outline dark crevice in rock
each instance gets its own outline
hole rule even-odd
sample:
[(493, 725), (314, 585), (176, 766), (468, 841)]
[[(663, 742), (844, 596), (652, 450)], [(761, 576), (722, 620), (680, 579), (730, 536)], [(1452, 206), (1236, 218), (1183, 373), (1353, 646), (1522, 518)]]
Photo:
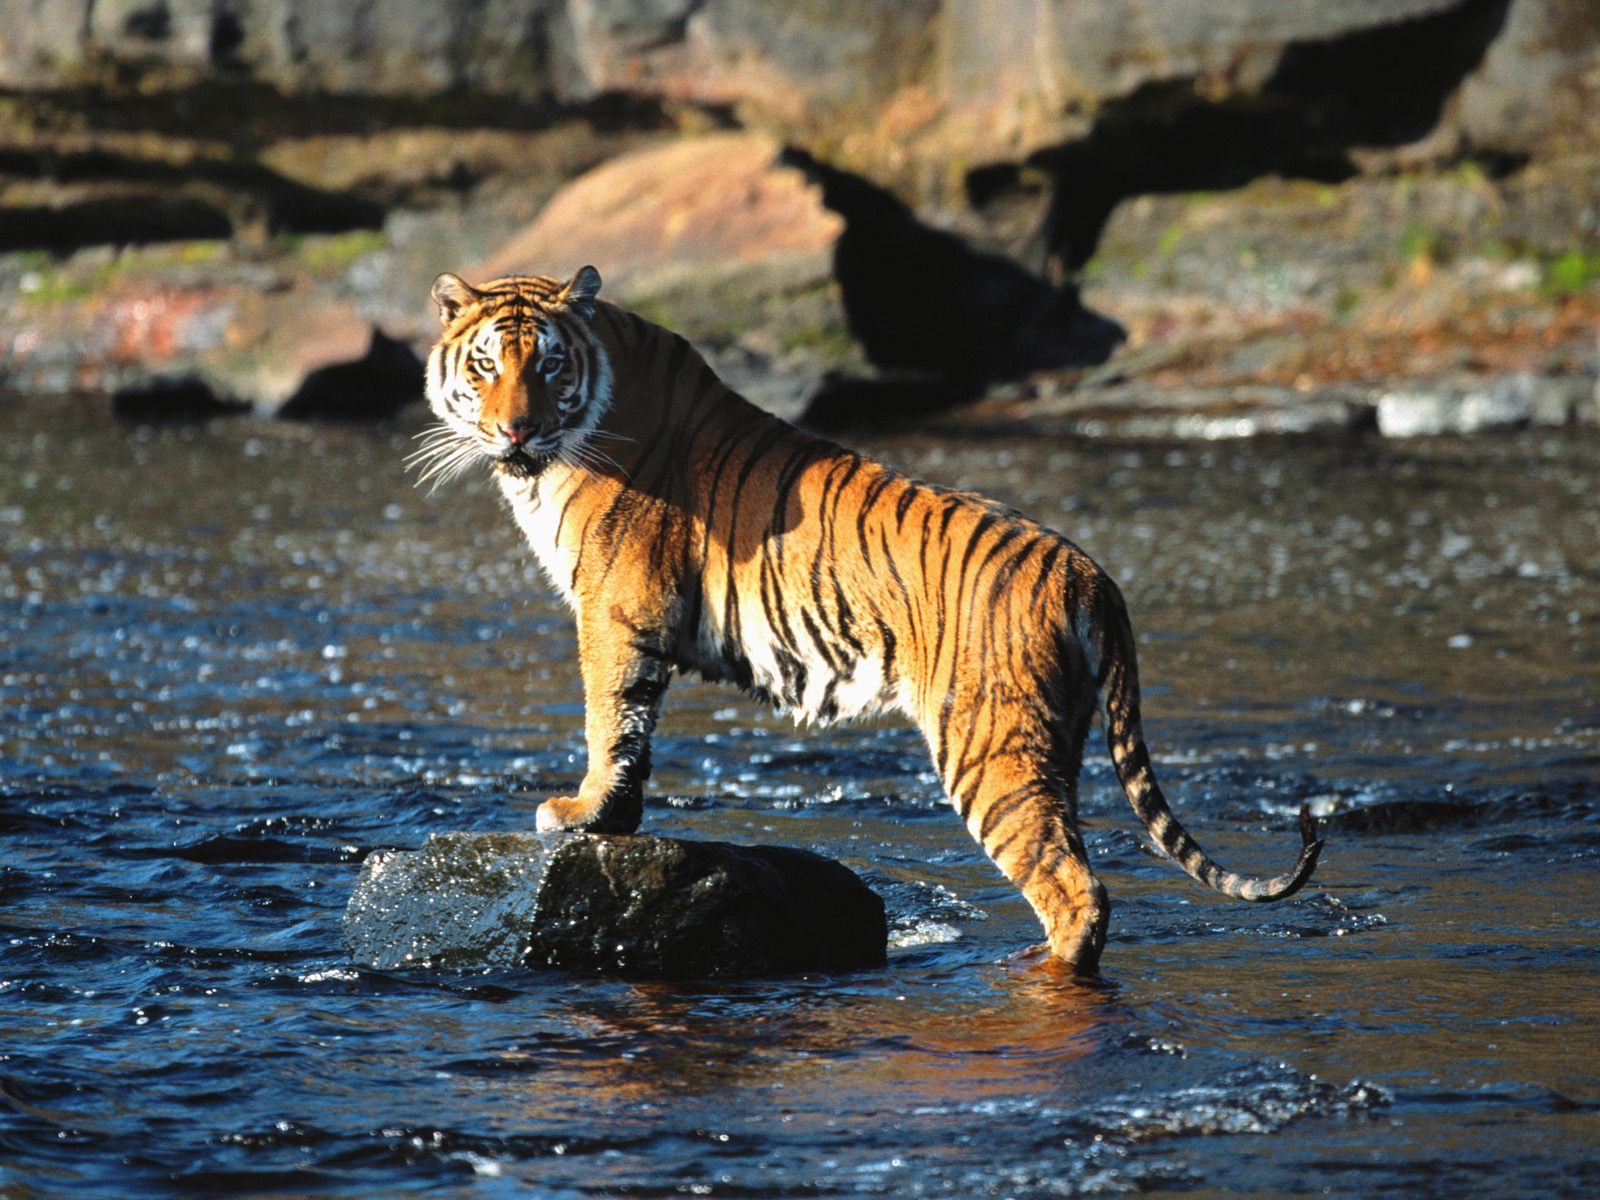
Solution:
[(1038, 369), (1093, 365), (1104, 361), (1124, 337), (1120, 325), (1085, 308), (1074, 286), (1055, 287), (1009, 259), (975, 249), (959, 236), (921, 222), (907, 205), (883, 188), (791, 146), (782, 157), (822, 188), (822, 203), (845, 219), (845, 227), (834, 248), (834, 268), (849, 329), (875, 367), (904, 376), (910, 388), (891, 381), (833, 381), (821, 406), (814, 404), (806, 420), (815, 425), (836, 424), (861, 399), (871, 413), (877, 405), (933, 410), (974, 398), (990, 382), (1016, 378)]
[(238, 57), (238, 53), (245, 40), (245, 31), (238, 15), (224, 10), (213, 15), (209, 36), (208, 53), (212, 65), (222, 71), (238, 71), (246, 69)]
[(363, 197), (308, 187), (251, 162), (218, 159), (194, 161), (181, 165), (98, 150), (71, 152), (16, 148), (0, 150), (0, 182), (9, 177), (48, 182), (67, 191), (57, 204), (0, 208), (0, 251), (28, 248), (66, 251), (92, 244), (136, 244), (170, 240), (226, 238), (235, 234), (255, 236), (279, 233), (333, 233), (380, 227), (384, 208)]
[(124, 32), (130, 37), (153, 42), (165, 41), (171, 34), (171, 14), (167, 6), (163, 3), (136, 10), (128, 14), (124, 21)]
[[(1104, 106), (1089, 137), (1038, 153), (1024, 166), (1004, 164), (977, 169), (967, 175), (968, 198), (980, 209), (1021, 188), (1025, 173), (1043, 170), (1051, 178), (1051, 194), (1040, 237), (1048, 274), (1068, 275), (1093, 258), (1105, 223), (1118, 204), (1134, 195), (1234, 188), (1268, 173), (1336, 183), (1357, 174), (1351, 151), (1360, 148), (1392, 148), (1413, 144), (1435, 130), (1450, 97), (1479, 63), (1504, 25), (1511, 0), (1465, 0), (1444, 12), (1321, 40), (1288, 44), (1272, 75), (1258, 91), (1209, 101), (1193, 79), (1152, 82)], [(1516, 163), (1496, 160), (1502, 169)]]
[[(365, 134), (417, 128), (540, 130), (565, 121), (587, 122), (598, 133), (673, 128), (672, 115), (657, 96), (619, 91), (605, 91), (581, 103), (563, 103), (550, 98), (530, 98), (463, 89), (416, 95), (391, 95), (313, 91), (288, 93), (249, 78), (208, 78), (180, 87), (140, 86), (138, 74), (76, 87), (19, 91), (0, 87), (0, 97), (45, 128), (67, 127), (109, 132), (131, 132), (217, 140), (252, 152), (280, 138)], [(213, 29), (212, 50), (218, 50), (218, 28)]]
[(226, 373), (204, 367), (150, 378), (118, 389), (112, 396), (112, 412), (119, 418), (142, 422), (189, 421), (254, 412), (305, 421), (363, 421), (390, 417), (422, 396), (423, 366), (413, 348), (374, 329), (366, 353), (349, 361), (335, 362), (306, 372), (291, 395), (275, 408), (238, 397)]
[(182, 196), (125, 194), (46, 207), (36, 206), (0, 209), (0, 252), (29, 249), (63, 252), (94, 244), (132, 245), (192, 239), (225, 239), (235, 230), (230, 215), (212, 203)]
[[(414, 192), (460, 194), (480, 181), (461, 161), (441, 162), (437, 178), (424, 182), (367, 180), (340, 191), (320, 188), (287, 177), (259, 161), (263, 150), (285, 139), (371, 136), (413, 129), (540, 131), (566, 123), (584, 126), (594, 136), (667, 128), (671, 120), (657, 100), (609, 92), (579, 106), (456, 92), (424, 98), (312, 94), (287, 96), (253, 81), (214, 78), (185, 88), (147, 93), (121, 84), (25, 93), (0, 91), (0, 102), (20, 129), (35, 130), (15, 142), (0, 128), (0, 188), (19, 182), (30, 201), (0, 208), (0, 251), (34, 248), (65, 252), (90, 245), (239, 237), (250, 243), (277, 233), (334, 233), (381, 227), (386, 209)], [(237, 19), (222, 11), (211, 29), (212, 58), (230, 60), (243, 35)], [(136, 134), (153, 149), (149, 156), (95, 145), (95, 138)], [(196, 141), (216, 146), (196, 156)], [(727, 114), (710, 112), (709, 119), (722, 124)]]

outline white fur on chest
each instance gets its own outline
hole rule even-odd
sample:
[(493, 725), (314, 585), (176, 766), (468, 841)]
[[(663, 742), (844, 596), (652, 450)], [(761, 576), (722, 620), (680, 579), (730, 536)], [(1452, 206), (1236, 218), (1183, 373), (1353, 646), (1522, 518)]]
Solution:
[(505, 475), (499, 476), (499, 484), (515, 519), (549, 580), (569, 606), (575, 606), (573, 558), (564, 551), (558, 538), (562, 505), (556, 494), (560, 487), (547, 471), (534, 480), (519, 479)]

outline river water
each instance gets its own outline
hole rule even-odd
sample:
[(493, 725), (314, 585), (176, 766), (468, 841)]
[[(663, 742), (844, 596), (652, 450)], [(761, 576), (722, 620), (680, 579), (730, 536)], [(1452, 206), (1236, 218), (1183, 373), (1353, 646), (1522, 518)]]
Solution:
[(1001, 496), (1066, 531), (1120, 579), (1140, 631), (1147, 734), (1172, 805), (1214, 855), (1237, 870), (1278, 871), (1292, 859), (1302, 802), (1323, 817), (1330, 840), (1312, 887), (1276, 907), (1216, 899), (1146, 851), (1097, 740), (1091, 745), (1082, 802), (1087, 840), (1114, 903), (1101, 984), (1073, 984), (1039, 957), (1037, 924), (945, 808), (917, 736), (894, 724), (800, 732), (729, 690), (679, 680), (667, 694), (647, 823), (654, 832), (810, 847), (848, 862), (886, 898), (894, 939), (886, 971), (710, 985), (646, 984), (530, 974), (373, 973), (342, 959), (339, 921), (362, 857), (439, 831), (528, 829), (540, 798), (569, 789), (582, 768), (581, 706), (570, 626), (481, 477), (419, 492), (400, 466), (422, 413), (385, 427), (321, 427), (240, 420), (163, 427), (110, 423), (95, 405), (7, 399), (0, 414), (0, 1196), (355, 1196), (359, 1197), (1284, 1195), (1591, 1196), (1600, 1192), (1600, 443), (1591, 431), (1413, 443), (1074, 444), (1023, 438), (879, 440), (869, 448), (920, 476)]

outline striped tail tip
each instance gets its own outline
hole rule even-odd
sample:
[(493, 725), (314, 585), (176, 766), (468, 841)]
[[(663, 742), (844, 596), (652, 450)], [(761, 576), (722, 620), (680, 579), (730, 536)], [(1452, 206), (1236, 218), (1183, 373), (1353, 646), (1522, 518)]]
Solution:
[(1299, 814), (1299, 828), (1302, 839), (1302, 849), (1291, 871), (1267, 880), (1253, 881), (1237, 895), (1242, 899), (1259, 902), (1269, 902), (1284, 899), (1298, 892), (1312, 875), (1325, 842), (1319, 836), (1318, 826), (1307, 805), (1303, 804)]

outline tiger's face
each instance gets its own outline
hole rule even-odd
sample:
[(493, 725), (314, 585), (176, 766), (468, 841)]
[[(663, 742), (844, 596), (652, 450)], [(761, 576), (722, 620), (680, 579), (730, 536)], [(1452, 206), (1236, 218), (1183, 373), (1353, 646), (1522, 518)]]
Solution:
[(530, 479), (558, 460), (581, 466), (593, 454), (588, 442), (610, 404), (612, 375), (608, 358), (592, 324), (601, 279), (594, 267), (585, 267), (566, 283), (542, 277), (511, 277), (475, 288), (451, 273), (442, 274), (431, 289), (445, 331), (429, 356), (426, 395), (440, 423), (413, 461), (426, 467), (423, 478), (437, 480), (453, 475), (475, 460), (490, 459), (498, 472)]

